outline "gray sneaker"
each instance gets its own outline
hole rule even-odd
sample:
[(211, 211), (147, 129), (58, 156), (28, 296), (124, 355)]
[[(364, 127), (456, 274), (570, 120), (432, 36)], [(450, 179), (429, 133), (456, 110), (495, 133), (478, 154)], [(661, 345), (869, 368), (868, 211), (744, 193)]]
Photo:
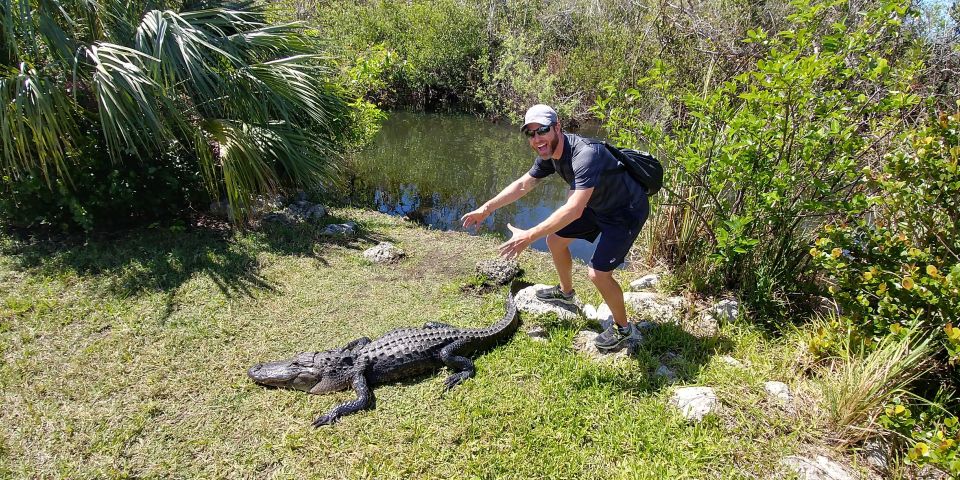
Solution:
[(575, 306), (575, 289), (568, 294), (563, 293), (559, 285), (550, 288), (536, 291), (535, 295), (538, 300), (556, 305), (565, 306)]
[(594, 342), (597, 349), (603, 352), (609, 352), (617, 350), (625, 346), (635, 331), (632, 324), (628, 324), (625, 331), (621, 330), (619, 326), (612, 322), (609, 327), (596, 337)]

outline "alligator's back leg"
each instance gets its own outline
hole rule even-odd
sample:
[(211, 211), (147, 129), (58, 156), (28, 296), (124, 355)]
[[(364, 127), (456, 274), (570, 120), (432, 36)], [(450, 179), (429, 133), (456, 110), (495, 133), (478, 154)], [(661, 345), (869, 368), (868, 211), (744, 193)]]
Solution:
[(360, 366), (352, 381), (354, 389), (357, 395), (356, 399), (351, 401), (345, 402), (335, 407), (325, 414), (317, 418), (312, 424), (315, 427), (333, 424), (342, 416), (351, 414), (371, 406), (374, 400), (373, 393), (367, 382), (366, 376), (366, 364)]
[(447, 389), (451, 389), (465, 380), (475, 375), (475, 367), (473, 361), (466, 357), (457, 355), (456, 351), (463, 347), (467, 342), (467, 340), (458, 340), (448, 345), (441, 350), (440, 355), (440, 360), (448, 367), (458, 371), (450, 376), (444, 382)]

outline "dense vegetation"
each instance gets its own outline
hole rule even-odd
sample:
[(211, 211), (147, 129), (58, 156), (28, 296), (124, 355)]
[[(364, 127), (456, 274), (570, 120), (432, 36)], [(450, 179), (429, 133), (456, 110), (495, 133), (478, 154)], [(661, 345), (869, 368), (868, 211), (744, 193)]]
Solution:
[(349, 112), (342, 88), (329, 82), (328, 64), (316, 43), (296, 25), (266, 23), (263, 10), (248, 4), (214, 8), (153, 2), (91, 2), (66, 0), (50, 2), (0, 2), (0, 92), (3, 153), (0, 162), (3, 178), (0, 210), (8, 223), (27, 226), (43, 224), (89, 228), (162, 218), (226, 195), (238, 216), (245, 215), (255, 195), (273, 193), (287, 184), (318, 186), (330, 179), (329, 162), (349, 135)]
[[(846, 364), (849, 389), (829, 387), (836, 436), (853, 446), (883, 436), (912, 461), (960, 473), (960, 428), (957, 423), (960, 351), (960, 209), (960, 145), (959, 4), (916, 4), (903, 0), (790, 2), (709, 1), (696, 2), (384, 0), (348, 2), (288, 0), (271, 4), (266, 12), (250, 6), (208, 9), (202, 4), (155, 5), (149, 2), (2, 2), (0, 29), (3, 171), (0, 211), (6, 223), (98, 226), (106, 219), (157, 218), (226, 194), (240, 219), (257, 196), (294, 185), (313, 187), (337, 181), (328, 167), (335, 154), (370, 137), (384, 109), (400, 107), (465, 111), (513, 121), (535, 101), (554, 104), (567, 124), (598, 118), (618, 145), (651, 147), (666, 162), (669, 181), (643, 238), (644, 258), (669, 265), (677, 284), (702, 295), (734, 289), (747, 304), (752, 318), (779, 333), (804, 323), (813, 375)], [(875, 366), (889, 360), (903, 367), (872, 376)], [(824, 298), (837, 308), (811, 316)]]
[[(552, 103), (569, 124), (593, 117), (603, 121), (612, 139), (624, 146), (652, 146), (668, 163), (668, 193), (660, 199), (644, 240), (647, 261), (668, 263), (677, 276), (677, 284), (705, 293), (736, 289), (756, 319), (781, 330), (787, 323), (806, 320), (821, 296), (835, 300), (840, 313), (815, 322), (808, 352), (817, 361), (840, 357), (865, 369), (891, 357), (904, 368), (882, 380), (862, 374), (857, 381), (887, 385), (869, 393), (874, 403), (836, 403), (835, 430), (853, 444), (881, 435), (910, 450), (909, 460), (960, 471), (956, 418), (947, 412), (957, 410), (957, 281), (960, 277), (957, 198), (957, 76), (948, 74), (958, 63), (956, 12), (901, 1), (853, 2), (703, 2), (688, 4), (601, 2), (545, 2), (431, 0), (296, 4), (302, 17), (315, 21), (349, 59), (343, 69), (351, 83), (362, 85), (366, 98), (384, 107), (409, 106), (426, 109), (465, 109), (513, 120), (532, 102)], [(901, 357), (899, 344), (926, 354)], [(930, 409), (911, 395), (937, 400)], [(888, 413), (912, 415), (905, 424)], [(854, 388), (838, 397), (864, 395)]]

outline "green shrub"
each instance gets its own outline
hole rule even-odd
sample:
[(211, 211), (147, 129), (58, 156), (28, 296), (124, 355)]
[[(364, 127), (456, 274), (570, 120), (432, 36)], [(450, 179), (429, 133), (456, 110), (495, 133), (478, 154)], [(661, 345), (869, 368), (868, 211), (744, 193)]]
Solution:
[(358, 73), (376, 72), (376, 76), (367, 76), (366, 97), (381, 106), (411, 105), (421, 109), (446, 109), (462, 105), (470, 106), (480, 78), (477, 64), (485, 55), (487, 45), (482, 14), (475, 4), (450, 0), (440, 0), (412, 2), (395, 0), (372, 2), (333, 2), (320, 6), (310, 15), (334, 45), (338, 45), (347, 81), (356, 81)]
[(705, 265), (706, 271), (689, 272), (698, 277), (712, 277), (716, 286), (736, 288), (760, 318), (780, 318), (809, 287), (807, 250), (818, 224), (832, 216), (858, 208), (862, 200), (856, 189), (862, 167), (874, 159), (877, 140), (890, 135), (920, 98), (907, 92), (918, 65), (906, 52), (906, 41), (900, 26), (909, 10), (906, 1), (883, 1), (862, 15), (843, 1), (794, 2), (788, 28), (772, 36), (761, 30), (751, 30), (745, 42), (761, 45), (765, 53), (752, 69), (705, 93), (687, 94), (668, 100), (680, 113), (666, 130), (646, 123), (642, 97), (649, 91), (669, 97), (685, 90), (674, 87), (670, 66), (658, 64), (634, 88), (622, 91), (612, 89), (597, 108), (617, 142), (626, 146), (650, 144), (667, 163), (668, 181), (661, 202), (673, 210), (672, 217), (695, 223), (684, 228), (665, 229), (651, 244), (672, 246), (684, 256), (666, 257), (676, 264)]
[(858, 328), (875, 336), (882, 336), (900, 327), (917, 328), (938, 338), (951, 363), (960, 363), (960, 334), (953, 324), (960, 316), (960, 171), (957, 164), (960, 157), (960, 113), (938, 116), (925, 128), (908, 136), (909, 148), (888, 156), (888, 163), (880, 170), (865, 169), (872, 195), (867, 198), (869, 216), (852, 219), (848, 222), (826, 226), (809, 253), (815, 262), (827, 275), (830, 291), (841, 307), (843, 312)]
[[(955, 324), (960, 316), (960, 170), (960, 111), (951, 115), (941, 114), (932, 119), (927, 126), (907, 136), (907, 148), (889, 155), (883, 168), (865, 170), (871, 195), (867, 197), (865, 214), (835, 225), (826, 225), (809, 253), (826, 277), (830, 292), (839, 305), (847, 323), (865, 338), (874, 340), (909, 329), (917, 330), (938, 346), (933, 355), (944, 364), (938, 377), (912, 387), (913, 395), (888, 405), (880, 424), (912, 441), (907, 460), (917, 463), (932, 463), (960, 475), (960, 433), (954, 413), (959, 403), (956, 397), (960, 359), (960, 329)], [(939, 388), (941, 399), (930, 406), (914, 399), (932, 394), (932, 387)]]

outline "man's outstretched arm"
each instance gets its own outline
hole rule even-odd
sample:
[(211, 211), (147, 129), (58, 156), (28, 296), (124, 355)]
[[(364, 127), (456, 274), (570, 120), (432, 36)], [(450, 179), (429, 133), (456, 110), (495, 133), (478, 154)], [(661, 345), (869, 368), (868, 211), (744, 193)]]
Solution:
[(469, 212), (461, 217), (463, 227), (467, 228), (478, 224), (482, 222), (493, 212), (503, 206), (512, 203), (526, 194), (536, 186), (542, 179), (532, 177), (529, 173), (525, 173), (524, 175), (507, 186), (502, 191), (475, 210)]
[(530, 229), (524, 230), (508, 225), (513, 235), (510, 239), (499, 246), (500, 255), (507, 258), (515, 258), (534, 241), (557, 231), (569, 224), (581, 216), (593, 192), (594, 188), (585, 189), (572, 191), (565, 204), (552, 213), (549, 217)]

